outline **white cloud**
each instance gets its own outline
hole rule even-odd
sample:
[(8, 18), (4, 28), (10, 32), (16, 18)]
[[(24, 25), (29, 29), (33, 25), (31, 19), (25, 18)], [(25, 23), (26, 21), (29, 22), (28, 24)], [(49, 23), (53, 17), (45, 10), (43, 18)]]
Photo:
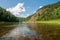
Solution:
[[(44, 6), (39, 6), (39, 8), (38, 9), (43, 7)], [(36, 10), (32, 13), (36, 13), (37, 10)]]
[(35, 13), (36, 13), (36, 11), (32, 12)]
[(42, 6), (38, 7), (40, 8), (44, 7)]
[[(29, 16), (31, 14), (21, 14), (20, 17), (24, 17), (25, 18)], [(17, 16), (19, 16), (18, 14)]]
[(9, 11), (14, 15), (18, 17), (23, 16), (19, 13), (24, 12), (26, 11), (25, 7), (23, 7), (24, 3), (19, 3), (15, 6), (10, 8), (5, 9), (8, 11)]

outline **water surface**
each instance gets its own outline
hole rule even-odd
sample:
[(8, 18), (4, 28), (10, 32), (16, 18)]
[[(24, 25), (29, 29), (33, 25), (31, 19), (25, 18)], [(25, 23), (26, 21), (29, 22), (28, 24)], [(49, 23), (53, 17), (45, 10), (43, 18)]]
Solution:
[(2, 36), (3, 39), (4, 37), (4, 40), (38, 40), (38, 35), (34, 30), (29, 27), (30, 26), (24, 23), (22, 24), (18, 24), (17, 27), (14, 28), (14, 29)]
[(16, 25), (16, 27), (14, 28), (4, 35), (3, 35), (1, 39), (8, 40), (60, 40), (60, 25), (58, 24), (49, 24), (37, 23), (28, 23), (30, 24), (25, 23), (21, 23), (21, 24)]

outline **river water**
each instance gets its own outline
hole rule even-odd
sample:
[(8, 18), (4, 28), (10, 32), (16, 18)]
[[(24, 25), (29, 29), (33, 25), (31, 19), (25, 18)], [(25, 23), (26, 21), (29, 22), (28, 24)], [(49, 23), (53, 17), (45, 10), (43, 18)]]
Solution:
[(17, 25), (16, 26), (16, 27), (11, 30), (0, 38), (0, 40), (60, 40), (60, 25), (58, 24), (49, 24), (37, 23), (28, 23), (30, 24), (25, 23), (21, 23)]
[(1, 40), (38, 40), (38, 36), (36, 32), (32, 29), (29, 27), (30, 26), (24, 23), (21, 24), (18, 24), (17, 27), (16, 27), (12, 30), (1, 37)]

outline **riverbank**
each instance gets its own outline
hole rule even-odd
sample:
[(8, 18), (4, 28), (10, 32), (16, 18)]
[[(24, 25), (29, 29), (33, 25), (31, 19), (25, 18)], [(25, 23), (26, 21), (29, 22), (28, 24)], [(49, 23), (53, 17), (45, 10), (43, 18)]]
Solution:
[(42, 21), (32, 21), (22, 22), (25, 23), (39, 23), (50, 24), (60, 24), (60, 19), (56, 19), (58, 20), (54, 20)]
[(0, 27), (0, 37), (4, 35), (14, 28), (15, 27)]
[(0, 26), (12, 25), (20, 23), (18, 22), (0, 22)]
[(17, 27), (18, 23), (19, 22), (0, 22), (0, 37), (4, 35), (14, 28)]

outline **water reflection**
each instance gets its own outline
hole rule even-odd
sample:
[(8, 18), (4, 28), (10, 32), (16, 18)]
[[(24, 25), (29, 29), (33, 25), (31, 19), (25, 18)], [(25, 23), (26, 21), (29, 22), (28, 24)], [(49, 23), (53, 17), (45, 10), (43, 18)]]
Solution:
[(15, 28), (5, 35), (4, 35), (2, 39), (7, 40), (60, 40), (60, 25), (58, 24), (49, 24), (37, 23), (30, 23), (32, 24), (28, 23), (30, 24), (20, 24)]
[(52, 24), (48, 23), (50, 24), (44, 23), (46, 24), (40, 23), (35, 23), (33, 24), (29, 24), (32, 29), (34, 29), (39, 36), (40, 40), (60, 40), (60, 24)]
[(19, 25), (8, 33), (1, 38), (4, 38), (4, 40), (12, 40), (10, 39), (15, 40), (26, 40), (24, 39), (29, 40), (37, 40), (38, 38), (38, 36), (35, 31), (29, 28), (29, 25), (25, 24), (19, 24)]

